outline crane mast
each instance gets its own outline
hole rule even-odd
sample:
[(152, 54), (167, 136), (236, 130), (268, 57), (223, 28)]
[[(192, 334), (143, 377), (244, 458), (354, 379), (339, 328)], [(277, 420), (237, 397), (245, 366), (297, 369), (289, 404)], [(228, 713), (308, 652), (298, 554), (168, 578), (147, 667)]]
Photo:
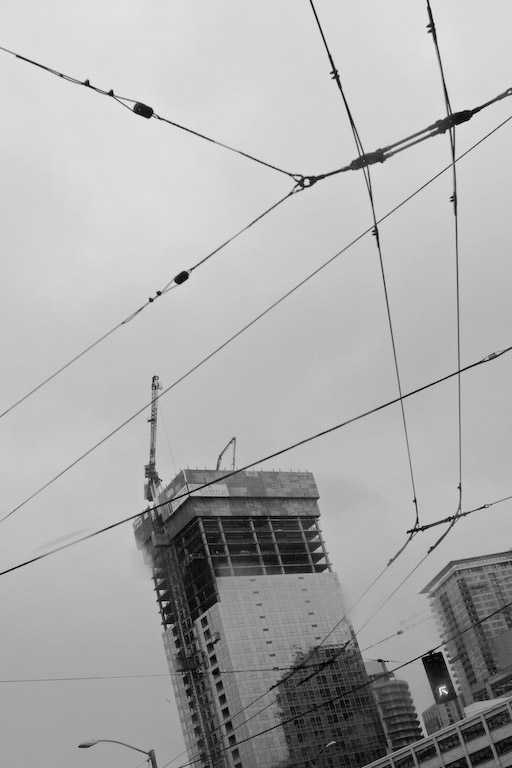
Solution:
[(144, 496), (147, 501), (156, 501), (158, 496), (158, 488), (161, 482), (156, 469), (156, 446), (158, 403), (158, 392), (161, 388), (158, 375), (153, 375), (152, 381), (151, 417), (147, 420), (151, 424), (150, 430), (150, 453), (149, 462), (145, 467), (145, 475), (146, 481), (144, 487)]

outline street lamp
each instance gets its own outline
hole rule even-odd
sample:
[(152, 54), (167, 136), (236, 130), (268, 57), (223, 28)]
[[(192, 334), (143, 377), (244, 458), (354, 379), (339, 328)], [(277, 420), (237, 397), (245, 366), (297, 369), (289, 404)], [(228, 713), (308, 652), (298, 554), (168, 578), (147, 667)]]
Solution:
[(317, 752), (316, 756), (312, 759), (312, 764), (316, 766), (316, 762), (319, 756), (323, 751), (337, 743), (334, 739), (326, 744)]
[(101, 739), (97, 740), (92, 740), (80, 743), (78, 746), (80, 748), (89, 748), (99, 743), (106, 743), (104, 742), (119, 744), (126, 747), (146, 755), (149, 759), (151, 764), (151, 768), (157, 768), (157, 764), (156, 760), (155, 751), (153, 750), (146, 751), (120, 741), (113, 740), (107, 739)]

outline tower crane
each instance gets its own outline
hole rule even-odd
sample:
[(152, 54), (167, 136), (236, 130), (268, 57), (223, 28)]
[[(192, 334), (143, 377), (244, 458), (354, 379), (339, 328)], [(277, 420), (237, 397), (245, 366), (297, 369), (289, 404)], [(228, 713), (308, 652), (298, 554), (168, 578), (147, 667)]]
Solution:
[(152, 381), (151, 417), (147, 420), (151, 424), (150, 430), (150, 453), (149, 462), (145, 467), (145, 475), (146, 481), (144, 485), (144, 496), (146, 500), (156, 502), (158, 495), (161, 481), (156, 470), (156, 446), (157, 424), (158, 392), (161, 388), (158, 375), (153, 375)]

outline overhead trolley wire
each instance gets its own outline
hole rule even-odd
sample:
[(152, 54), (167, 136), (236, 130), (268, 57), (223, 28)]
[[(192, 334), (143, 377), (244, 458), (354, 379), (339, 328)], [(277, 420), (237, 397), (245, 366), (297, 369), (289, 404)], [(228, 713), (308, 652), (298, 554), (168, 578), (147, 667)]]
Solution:
[[(412, 493), (413, 497), (412, 501), (415, 515), (415, 526), (419, 525), (419, 511), (409, 435), (404, 403), (402, 397), (402, 387), (394, 332), (381, 244), (369, 165), (363, 165), (362, 169), (370, 203), (373, 226), (372, 234), (375, 238), (377, 249), (382, 280), (388, 325), (393, 357), (397, 388), (400, 398), (400, 408), (405, 441), (405, 445)], [(319, 19), (313, 0), (309, 0), (310, 5), (332, 69), (331, 76), (335, 81), (342, 98), (345, 109), (348, 117), (358, 153), (360, 163), (365, 153), (364, 148), (344, 91), (342, 85), (338, 70), (335, 64)], [(414, 533), (410, 533), (403, 547), (388, 561), (388, 566), (397, 559), (413, 538)]]
[[(146, 679), (159, 678), (166, 678), (183, 674), (187, 672), (181, 671), (169, 671), (164, 673), (148, 674), (97, 675), (70, 676), (62, 677), (19, 678), (3, 679), (0, 678), (0, 684), (37, 683), (85, 681), (102, 680)], [(282, 671), (286, 671), (295, 667), (269, 667), (267, 668), (243, 669), (219, 670), (220, 674), (234, 674), (259, 672)]]
[[(456, 160), (456, 137), (455, 128), (456, 124), (453, 120), (453, 114), (447, 87), (434, 18), (429, 0), (425, 0), (429, 22), (427, 26), (427, 32), (432, 35), (441, 78), (443, 93), (447, 114), (447, 120), (449, 124), (448, 131), (450, 143), (453, 191), (451, 201), (453, 205), (454, 221), (455, 267), (456, 313), (456, 334), (457, 366), (460, 371), (461, 363), (461, 332), (460, 309), (460, 273), (458, 211), (458, 198)], [(448, 534), (456, 523), (462, 510), (462, 408), (461, 379), (460, 374), (457, 378), (457, 421), (458, 443), (458, 505), (456, 513), (445, 531), (434, 544), (428, 552), (432, 552)]]
[[(374, 162), (382, 162), (392, 155), (425, 139), (446, 131), (450, 125), (446, 118), (405, 139), (371, 153), (361, 155), (362, 145), (358, 147), (360, 151), (359, 157), (349, 165), (333, 171), (315, 176), (306, 176), (285, 171), (194, 131), (154, 114), (151, 108), (126, 97), (117, 96), (112, 90), (108, 91), (92, 85), (89, 80), (82, 81), (0, 46), (0, 50), (35, 66), (66, 81), (86, 87), (100, 94), (113, 98), (125, 107), (130, 103), (134, 105), (133, 111), (143, 116), (153, 116), (206, 140), (231, 150), (286, 174), (295, 181), (295, 185), (290, 192), (190, 268), (180, 272), (160, 290), (159, 290), (135, 311), (80, 352), (0, 413), (0, 419), (10, 412), (111, 335), (120, 328), (132, 320), (148, 306), (167, 292), (186, 281), (192, 272), (240, 235), (259, 221), (294, 193), (310, 187), (318, 181), (343, 171), (363, 169)], [(512, 88), (476, 108), (452, 115), (451, 122), (455, 124), (469, 120), (475, 113), (512, 94)], [(423, 137), (411, 142), (409, 140), (417, 137), (425, 133)], [(409, 142), (399, 149), (392, 150), (405, 142)], [(151, 115), (145, 114), (149, 110)]]
[[(234, 470), (226, 473), (215, 479), (200, 485), (192, 491), (187, 490), (173, 498), (173, 502), (189, 497), (200, 491), (226, 479), (286, 453), (294, 449), (335, 432), (351, 424), (355, 423), (398, 403), (400, 398), (395, 398), (371, 409), (302, 439), (296, 442)], [(16, 565), (0, 571), (0, 577), (41, 560), (51, 555), (114, 529), (124, 524), (138, 519), (144, 512), (138, 512), (70, 542), (60, 545), (55, 548)], [(449, 380), (458, 375), (457, 370), (406, 393), (401, 397), (404, 399), (412, 397)], [(512, 345), (461, 368), (460, 373), (466, 372), (498, 358), (512, 351)], [(168, 505), (168, 501), (153, 505), (152, 510)], [(146, 405), (137, 415), (150, 406)]]
[(428, 616), (420, 621), (394, 633), (384, 638), (361, 650), (361, 654), (365, 653), (369, 650), (397, 636), (399, 636), (410, 629), (414, 628), (422, 624), (433, 620), (433, 616)]
[(131, 98), (118, 96), (112, 89), (106, 90), (92, 85), (88, 79), (82, 80), (65, 74), (24, 56), (0, 45), (0, 50), (73, 84), (84, 86), (90, 90), (113, 99), (136, 114), (148, 119), (152, 117), (221, 147), (245, 157), (253, 161), (285, 175), (294, 180), (299, 187), (307, 188), (319, 181), (334, 175), (352, 170), (359, 170), (375, 163), (382, 163), (390, 157), (423, 141), (446, 132), (451, 125), (457, 125), (470, 119), (473, 115), (501, 99), (512, 95), (512, 87), (501, 94), (476, 108), (452, 114), (450, 118), (445, 118), (405, 138), (372, 152), (361, 154), (349, 164), (338, 169), (314, 176), (308, 176), (287, 171), (264, 161), (251, 155), (156, 114), (150, 106)]
[(492, 506), (511, 500), (512, 496), (508, 496), (485, 504), (465, 512), (458, 510), (456, 514), (442, 520), (429, 524), (414, 529), (416, 533), (427, 530), (438, 525), (448, 522), (450, 523), (449, 527), (437, 541), (429, 548), (424, 556), (420, 561), (404, 578), (393, 591), (373, 612), (358, 629), (356, 634), (366, 627), (385, 606), (414, 573), (447, 536), (452, 529), (455, 523), (461, 518), (469, 515), (477, 511), (481, 511), (489, 508)]
[(272, 205), (216, 248), (201, 259), (191, 267), (179, 273), (160, 290), (159, 290), (137, 309), (59, 368), (11, 405), (0, 413), (0, 419), (6, 415), (50, 382), (119, 329), (136, 318), (141, 312), (162, 296), (187, 281), (191, 273), (249, 229), (293, 195), (301, 191), (301, 188), (294, 187), (291, 191)]
[[(196, 364), (159, 394), (158, 399), (187, 378), (218, 353), (274, 309), (354, 245), (366, 235), (371, 232), (373, 228), (369, 227), (339, 251), (306, 276), (303, 280), (296, 284), (284, 294)], [(58, 479), (68, 471), (79, 463), (143, 412), (152, 404), (147, 402), (143, 407), (81, 455), (74, 461), (0, 519), (0, 524), (10, 517)], [(448, 165), (432, 177), (379, 219), (379, 224), (392, 215), (449, 169), (452, 165)], [(512, 116), (510, 116), (485, 135), (456, 159), (459, 161), (501, 128), (512, 120)]]
[(137, 100), (115, 94), (113, 89), (107, 90), (93, 85), (89, 79), (81, 80), (61, 72), (22, 55), (0, 45), (0, 50), (6, 53), (75, 85), (83, 86), (97, 94), (111, 98), (122, 106), (127, 108), (134, 113), (147, 119), (154, 118), (206, 141), (242, 156), (261, 165), (293, 178), (293, 174), (254, 156), (175, 122), (156, 114), (151, 107)]
[[(385, 606), (423, 563), (431, 553), (434, 550), (430, 548), (424, 556), (402, 580), (398, 585), (372, 613), (356, 631), (356, 634), (360, 633), (375, 617)], [(417, 529), (413, 528), (414, 532), (416, 533)]]
[(512, 87), (497, 95), (497, 96), (474, 108), (453, 113), (448, 117), (443, 118), (407, 137), (377, 150), (360, 155), (350, 163), (337, 169), (317, 175), (303, 177), (300, 183), (304, 186), (309, 187), (320, 181), (338, 174), (356, 170), (360, 170), (377, 163), (382, 163), (399, 152), (409, 149), (419, 143), (445, 133), (450, 128), (468, 121), (476, 114), (503, 99), (512, 95)]
[(461, 512), (456, 515), (449, 516), (440, 520), (419, 527), (417, 532), (423, 532), (433, 527), (454, 521), (455, 520), (469, 515), (475, 512), (487, 509), (497, 504), (507, 501), (512, 500), (512, 495), (504, 497), (493, 502), (484, 504), (467, 511)]

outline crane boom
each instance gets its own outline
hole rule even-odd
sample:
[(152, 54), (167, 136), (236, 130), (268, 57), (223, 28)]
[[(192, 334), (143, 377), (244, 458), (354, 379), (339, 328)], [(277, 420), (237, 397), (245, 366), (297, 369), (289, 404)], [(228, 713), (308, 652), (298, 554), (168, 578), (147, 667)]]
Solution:
[(220, 470), (222, 459), (224, 455), (231, 445), (233, 446), (232, 459), (232, 470), (236, 469), (235, 468), (236, 441), (236, 437), (232, 437), (226, 446), (222, 451), (218, 457), (216, 468), (216, 470)]
[(158, 487), (161, 481), (156, 470), (156, 445), (158, 404), (158, 392), (161, 388), (158, 375), (153, 375), (152, 381), (151, 417), (147, 421), (151, 424), (150, 430), (150, 453), (149, 462), (145, 467), (145, 475), (146, 481), (144, 487), (144, 496), (147, 501), (156, 501), (158, 494)]

